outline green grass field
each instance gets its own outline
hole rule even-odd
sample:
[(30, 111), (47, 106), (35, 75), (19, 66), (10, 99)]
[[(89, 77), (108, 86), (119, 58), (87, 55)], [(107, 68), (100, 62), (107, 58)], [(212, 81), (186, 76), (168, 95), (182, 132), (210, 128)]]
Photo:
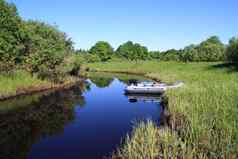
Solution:
[(236, 158), (238, 147), (238, 70), (234, 67), (230, 66), (228, 67), (220, 63), (184, 63), (148, 61), (150, 62), (119, 62), (97, 63), (89, 64), (85, 66), (98, 71), (130, 72), (146, 74), (144, 75), (166, 82), (173, 82), (180, 80), (185, 82), (185, 86), (181, 88), (167, 91), (166, 95), (168, 98), (168, 109), (171, 115), (170, 123), (172, 130), (170, 131), (164, 131), (159, 140), (163, 142), (163, 157), (168, 158), (175, 158), (179, 156), (185, 158)]
[(18, 91), (25, 89), (29, 89), (35, 87), (35, 88), (41, 86), (50, 84), (49, 82), (41, 80), (36, 77), (32, 76), (28, 73), (24, 71), (16, 71), (16, 72), (10, 75), (5, 75), (1, 74), (0, 77), (0, 97), (5, 97), (13, 95), (15, 95), (17, 92)]

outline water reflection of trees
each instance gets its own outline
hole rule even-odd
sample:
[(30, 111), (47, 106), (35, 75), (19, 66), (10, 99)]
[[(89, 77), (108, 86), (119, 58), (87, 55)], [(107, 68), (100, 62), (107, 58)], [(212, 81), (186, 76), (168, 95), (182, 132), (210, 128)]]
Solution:
[(113, 78), (108, 78), (104, 77), (106, 78), (102, 77), (92, 77), (94, 78), (90, 78), (93, 84), (94, 83), (97, 87), (102, 88), (109, 87), (113, 80)]
[[(31, 148), (31, 146), (42, 138), (53, 135), (63, 132), (65, 125), (74, 119), (74, 106), (77, 105), (84, 106), (85, 100), (82, 94), (82, 90), (86, 89), (84, 84), (80, 84), (69, 89), (62, 91), (52, 92), (48, 94), (44, 94), (39, 97), (37, 101), (33, 99), (32, 103), (27, 102), (27, 106), (22, 107), (22, 109), (18, 109), (5, 112), (0, 112), (0, 154), (1, 158), (12, 159), (24, 159)], [(18, 99), (20, 104), (22, 99)]]
[(149, 80), (141, 76), (133, 75), (124, 74), (116, 73), (107, 73), (99, 72), (101, 73), (95, 72), (92, 73), (88, 73), (88, 77), (97, 87), (102, 88), (108, 87), (111, 83), (112, 83), (113, 79), (117, 79), (122, 82), (126, 84), (128, 84), (140, 81)]

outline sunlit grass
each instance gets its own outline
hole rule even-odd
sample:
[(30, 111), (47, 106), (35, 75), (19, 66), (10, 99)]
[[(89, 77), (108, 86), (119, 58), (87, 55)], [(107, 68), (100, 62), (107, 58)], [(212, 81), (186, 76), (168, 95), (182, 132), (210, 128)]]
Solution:
[[(89, 64), (88, 67), (102, 71), (131, 72), (138, 72), (165, 82), (174, 82), (178, 80), (181, 80), (185, 82), (185, 86), (181, 88), (167, 91), (166, 94), (168, 98), (168, 109), (172, 116), (170, 121), (175, 124), (179, 113), (184, 115), (187, 121), (183, 126), (180, 126), (181, 131), (180, 136), (176, 136), (176, 141), (179, 141), (183, 139), (183, 144), (180, 148), (183, 153), (188, 156), (185, 158), (192, 158), (196, 157), (201, 158), (235, 158), (235, 154), (237, 154), (238, 146), (238, 89), (238, 72), (231, 70), (228, 68), (216, 68), (213, 66), (220, 63), (189, 63), (161, 62), (151, 61), (149, 62), (118, 62)], [(170, 136), (172, 132), (168, 131), (165, 133)]]
[(128, 134), (121, 148), (116, 151), (112, 156), (113, 159), (152, 159), (159, 155), (158, 142), (158, 130), (156, 126), (153, 122), (149, 121), (145, 122), (142, 122), (138, 124), (136, 124), (130, 136)]
[(16, 72), (9, 75), (4, 74), (0, 74), (0, 97), (13, 95), (16, 94), (19, 89), (23, 89), (31, 87), (36, 87), (41, 85), (45, 85), (49, 84), (49, 82), (41, 80), (36, 77), (31, 75), (31, 74), (24, 71), (16, 71)]

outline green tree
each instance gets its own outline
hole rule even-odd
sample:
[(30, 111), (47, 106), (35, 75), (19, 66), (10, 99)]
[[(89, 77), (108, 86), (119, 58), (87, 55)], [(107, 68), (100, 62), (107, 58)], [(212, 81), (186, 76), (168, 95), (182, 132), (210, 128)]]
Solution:
[(134, 49), (134, 45), (133, 42), (129, 41), (125, 43), (121, 45), (120, 45), (116, 51), (116, 54), (121, 57), (123, 57), (129, 60), (133, 60), (134, 56), (133, 58)]
[(225, 49), (224, 45), (219, 39), (217, 36), (213, 36), (204, 41), (199, 45), (197, 49), (198, 49), (198, 53), (199, 61), (219, 61), (224, 60), (224, 53)]
[(81, 62), (79, 63), (89, 63), (100, 62), (101, 60), (97, 54), (88, 53), (90, 52), (88, 50), (78, 49), (80, 50), (76, 50), (74, 53), (77, 55), (77, 59)]
[(135, 53), (134, 51), (135, 59), (140, 59), (145, 60), (149, 58), (149, 54), (148, 49), (144, 46), (139, 45), (141, 44), (135, 43), (134, 45), (134, 49)]
[(86, 54), (90, 52), (88, 50), (80, 49), (79, 50), (75, 50), (75, 53), (78, 54)]
[(113, 54), (113, 49), (109, 43), (104, 41), (100, 41), (96, 43), (89, 51), (90, 53), (99, 57), (101, 61), (106, 61), (110, 59)]
[(184, 48), (184, 49), (181, 56), (181, 60), (185, 62), (194, 61), (199, 61), (198, 56), (198, 51), (196, 47), (196, 45), (192, 44), (188, 46)]
[(223, 61), (225, 57), (225, 47), (223, 43), (221, 42), (217, 36), (213, 36), (202, 42), (198, 45), (190, 45), (184, 48), (180, 57), (181, 60), (186, 62), (191, 61)]
[(229, 43), (226, 49), (226, 60), (229, 61), (234, 62), (238, 62), (238, 38), (232, 37), (229, 41)]
[(45, 68), (51, 70), (53, 70), (64, 61), (64, 58), (72, 53), (72, 47), (73, 43), (72, 43), (71, 39), (67, 38), (66, 34), (62, 32), (59, 31), (56, 27), (42, 22), (33, 21), (29, 21), (25, 23), (27, 32), (28, 32), (28, 40), (26, 44), (26, 56), (27, 54), (25, 61), (28, 69), (32, 72), (38, 72), (41, 68)]
[(159, 51), (150, 51), (149, 54), (152, 59), (159, 59), (161, 54), (161, 52)]
[(21, 62), (21, 56), (23, 55), (24, 51), (24, 42), (25, 36), (24, 27), (21, 19), (14, 4), (10, 4), (4, 1), (5, 0), (0, 0), (0, 61), (1, 71), (7, 70), (11, 70), (15, 65), (16, 64)]
[(141, 45), (137, 43), (133, 44), (133, 42), (129, 41), (119, 46), (116, 52), (116, 54), (120, 57), (127, 58), (125, 59), (132, 60), (145, 60), (149, 58), (150, 56), (148, 50), (145, 46), (141, 46)]
[(181, 51), (179, 50), (171, 49), (164, 52), (162, 52), (159, 58), (159, 60), (164, 61), (180, 61), (180, 59)]

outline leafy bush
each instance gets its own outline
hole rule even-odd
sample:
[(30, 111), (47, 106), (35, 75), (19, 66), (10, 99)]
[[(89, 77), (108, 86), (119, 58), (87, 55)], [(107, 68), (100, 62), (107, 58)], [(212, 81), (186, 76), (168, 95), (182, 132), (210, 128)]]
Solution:
[(161, 54), (161, 52), (159, 51), (151, 51), (149, 52), (150, 58), (155, 59), (159, 59)]
[(89, 63), (100, 62), (101, 60), (101, 59), (98, 55), (94, 54), (88, 54), (90, 53), (84, 55), (85, 62)]
[(186, 62), (193, 61), (199, 61), (198, 52), (197, 47), (196, 49), (196, 45), (192, 45), (194, 44), (190, 45), (184, 48), (184, 49), (182, 53), (182, 61)]
[(86, 53), (78, 53), (76, 52), (75, 54), (77, 61), (80, 61), (80, 63), (88, 63), (101, 62), (101, 60), (98, 55), (89, 53), (88, 52)]
[(229, 41), (229, 43), (226, 49), (226, 60), (229, 61), (234, 62), (238, 62), (238, 38), (233, 37), (233, 39), (232, 37)]
[(180, 61), (180, 58), (181, 52), (177, 50), (173, 49), (169, 50), (161, 53), (160, 57), (159, 55), (159, 60), (164, 61)]
[[(102, 61), (106, 61), (110, 59), (113, 54), (113, 49), (109, 43), (104, 41), (100, 41), (96, 43), (89, 51), (89, 53), (93, 55), (93, 56), (89, 58), (93, 60), (94, 63), (96, 59), (97, 60), (96, 58), (99, 58), (101, 62)], [(89, 56), (91, 56), (90, 54)]]
[(26, 29), (29, 35), (28, 38), (26, 53), (27, 55), (25, 60), (27, 67), (27, 69), (31, 71), (32, 72), (37, 72), (42, 68), (48, 68), (52, 70), (54, 69), (63, 62), (64, 58), (71, 53), (72, 45), (72, 44), (71, 40), (66, 37), (65, 33), (61, 32), (54, 26), (49, 25), (42, 22), (33, 21), (29, 21), (25, 23), (26, 25)]
[(198, 51), (197, 51), (199, 59), (199, 61), (219, 61), (224, 60), (224, 53), (225, 47), (224, 49), (224, 44), (222, 44), (218, 37), (214, 36), (212, 36), (205, 41), (200, 44), (197, 48)]
[(67, 58), (65, 58), (64, 62), (60, 65), (66, 74), (77, 75), (78, 75), (81, 67), (81, 65), (84, 61), (84, 59), (80, 56), (77, 54), (73, 54)]
[(6, 64), (6, 67), (1, 67), (1, 71), (8, 71), (12, 69), (13, 69), (14, 64), (19, 63), (21, 62), (21, 58), (23, 54), (24, 49), (24, 45), (25, 33), (23, 23), (19, 15), (15, 6), (16, 5), (10, 4), (8, 3), (3, 0), (0, 0), (0, 61)]
[(125, 43), (121, 45), (120, 45), (116, 51), (116, 54), (120, 57), (126, 58), (128, 60), (145, 60), (149, 58), (150, 58), (148, 50), (145, 46), (141, 46), (140, 44), (136, 43), (134, 44), (133, 42), (129, 41)]

